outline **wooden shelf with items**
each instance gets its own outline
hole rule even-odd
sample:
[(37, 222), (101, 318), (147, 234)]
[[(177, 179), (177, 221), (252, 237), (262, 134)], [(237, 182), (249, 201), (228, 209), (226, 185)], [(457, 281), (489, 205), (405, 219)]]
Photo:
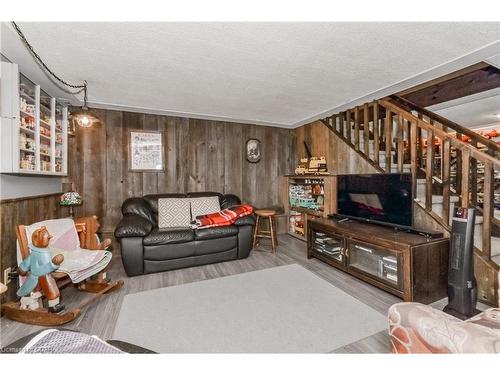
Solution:
[(38, 85), (19, 72), (18, 65), (2, 61), (2, 75), (0, 93), (2, 98), (1, 119), (1, 132), (2, 142), (1, 155), (2, 159), (0, 173), (13, 174), (26, 174), (64, 176), (67, 172), (67, 107), (58, 102), (55, 98), (46, 92)]
[(285, 209), (288, 225), (288, 234), (299, 239), (306, 241), (308, 229), (307, 226), (308, 219), (315, 218), (326, 217), (328, 214), (336, 212), (336, 197), (337, 181), (335, 175), (315, 175), (287, 175), (281, 177), (280, 186), (280, 199)]

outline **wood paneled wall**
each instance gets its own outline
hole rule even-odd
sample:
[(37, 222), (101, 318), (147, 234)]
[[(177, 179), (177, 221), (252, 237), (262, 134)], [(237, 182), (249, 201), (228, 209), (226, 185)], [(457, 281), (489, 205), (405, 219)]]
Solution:
[[(121, 203), (130, 197), (156, 193), (201, 191), (213, 191), (237, 194), (245, 201), (259, 207), (278, 205), (278, 176), (292, 172), (296, 165), (295, 130), (244, 124), (105, 110), (95, 110), (102, 121), (102, 126), (87, 129), (79, 128), (69, 143), (69, 180), (74, 183), (74, 188), (83, 195), (84, 204), (75, 210), (77, 216), (95, 214), (100, 216), (103, 232), (111, 232), (121, 218)], [(129, 141), (129, 131), (137, 129), (160, 130), (165, 132), (165, 142), (166, 168), (164, 172), (130, 172), (128, 155)], [(250, 138), (256, 138), (262, 141), (262, 160), (255, 164), (247, 162), (245, 156), (245, 143)]]
[[(315, 122), (293, 130), (254, 125), (105, 110), (94, 110), (103, 122), (100, 126), (87, 129), (77, 128), (75, 137), (69, 139), (68, 181), (72, 181), (76, 190), (81, 193), (85, 204), (75, 209), (76, 216), (96, 215), (101, 219), (102, 230), (109, 236), (121, 217), (121, 204), (127, 198), (146, 194), (169, 192), (210, 191), (233, 193), (239, 196), (245, 201), (260, 207), (280, 205), (278, 177), (293, 172), (299, 158), (305, 156), (304, 139), (315, 156), (325, 155), (330, 172), (341, 173), (367, 173), (374, 172), (372, 168), (320, 122)], [(12, 200), (1, 203), (1, 269), (16, 264), (14, 226), (19, 223), (28, 224), (45, 219), (67, 216), (66, 209), (63, 213), (58, 205), (58, 195)], [(136, 129), (161, 130), (165, 132), (165, 142), (166, 168), (164, 172), (130, 172), (128, 155), (129, 131)], [(262, 160), (255, 164), (247, 162), (245, 158), (245, 143), (250, 138), (256, 138), (262, 141)]]
[(311, 123), (295, 129), (297, 146), (296, 145), (298, 159), (306, 157), (306, 151), (304, 145), (304, 141), (307, 143), (313, 156), (325, 156), (327, 163), (329, 172), (339, 174), (378, 173), (375, 169), (362, 158), (358, 155), (342, 140), (338, 137), (319, 121)]
[(58, 205), (60, 193), (57, 194), (46, 195), (34, 197), (22, 198), (4, 200), (0, 202), (0, 216), (1, 220), (0, 227), (0, 269), (2, 272), (2, 283), (3, 281), (3, 270), (9, 267), (13, 267), (17, 264), (16, 255), (16, 241), (15, 226), (21, 224), (30, 224), (34, 222), (61, 217), (67, 215), (67, 211)]

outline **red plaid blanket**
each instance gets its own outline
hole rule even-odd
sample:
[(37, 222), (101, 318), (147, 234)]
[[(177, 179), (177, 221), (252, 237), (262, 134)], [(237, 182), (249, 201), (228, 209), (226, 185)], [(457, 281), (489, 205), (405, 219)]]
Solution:
[(227, 226), (232, 224), (239, 218), (252, 214), (253, 210), (253, 207), (249, 205), (243, 204), (244, 205), (235, 206), (230, 209), (225, 209), (219, 212), (205, 215), (197, 216), (196, 219), (196, 224), (198, 228), (206, 228), (223, 226)]

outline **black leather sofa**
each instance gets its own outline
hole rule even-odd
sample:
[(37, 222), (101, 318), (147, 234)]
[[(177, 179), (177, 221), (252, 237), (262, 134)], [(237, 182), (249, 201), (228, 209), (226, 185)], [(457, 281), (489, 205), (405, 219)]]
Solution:
[(236, 195), (210, 192), (198, 192), (183, 194), (158, 194), (126, 199), (122, 206), (123, 217), (115, 230), (115, 237), (120, 241), (122, 260), (127, 275), (132, 276), (213, 263), (246, 258), (252, 249), (252, 237), (255, 220), (254, 215), (243, 217), (230, 226), (201, 229), (192, 229), (187, 227), (165, 228), (158, 228), (158, 198), (174, 198), (218, 196), (221, 209), (229, 208), (242, 203)]

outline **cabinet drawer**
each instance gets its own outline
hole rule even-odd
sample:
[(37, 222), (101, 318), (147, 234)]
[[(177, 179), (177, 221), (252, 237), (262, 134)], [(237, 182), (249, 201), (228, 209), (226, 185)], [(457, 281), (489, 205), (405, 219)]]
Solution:
[(403, 289), (403, 256), (401, 252), (376, 246), (356, 240), (348, 240), (346, 253), (347, 257), (347, 267), (352, 270), (360, 272), (385, 284), (402, 291)]

